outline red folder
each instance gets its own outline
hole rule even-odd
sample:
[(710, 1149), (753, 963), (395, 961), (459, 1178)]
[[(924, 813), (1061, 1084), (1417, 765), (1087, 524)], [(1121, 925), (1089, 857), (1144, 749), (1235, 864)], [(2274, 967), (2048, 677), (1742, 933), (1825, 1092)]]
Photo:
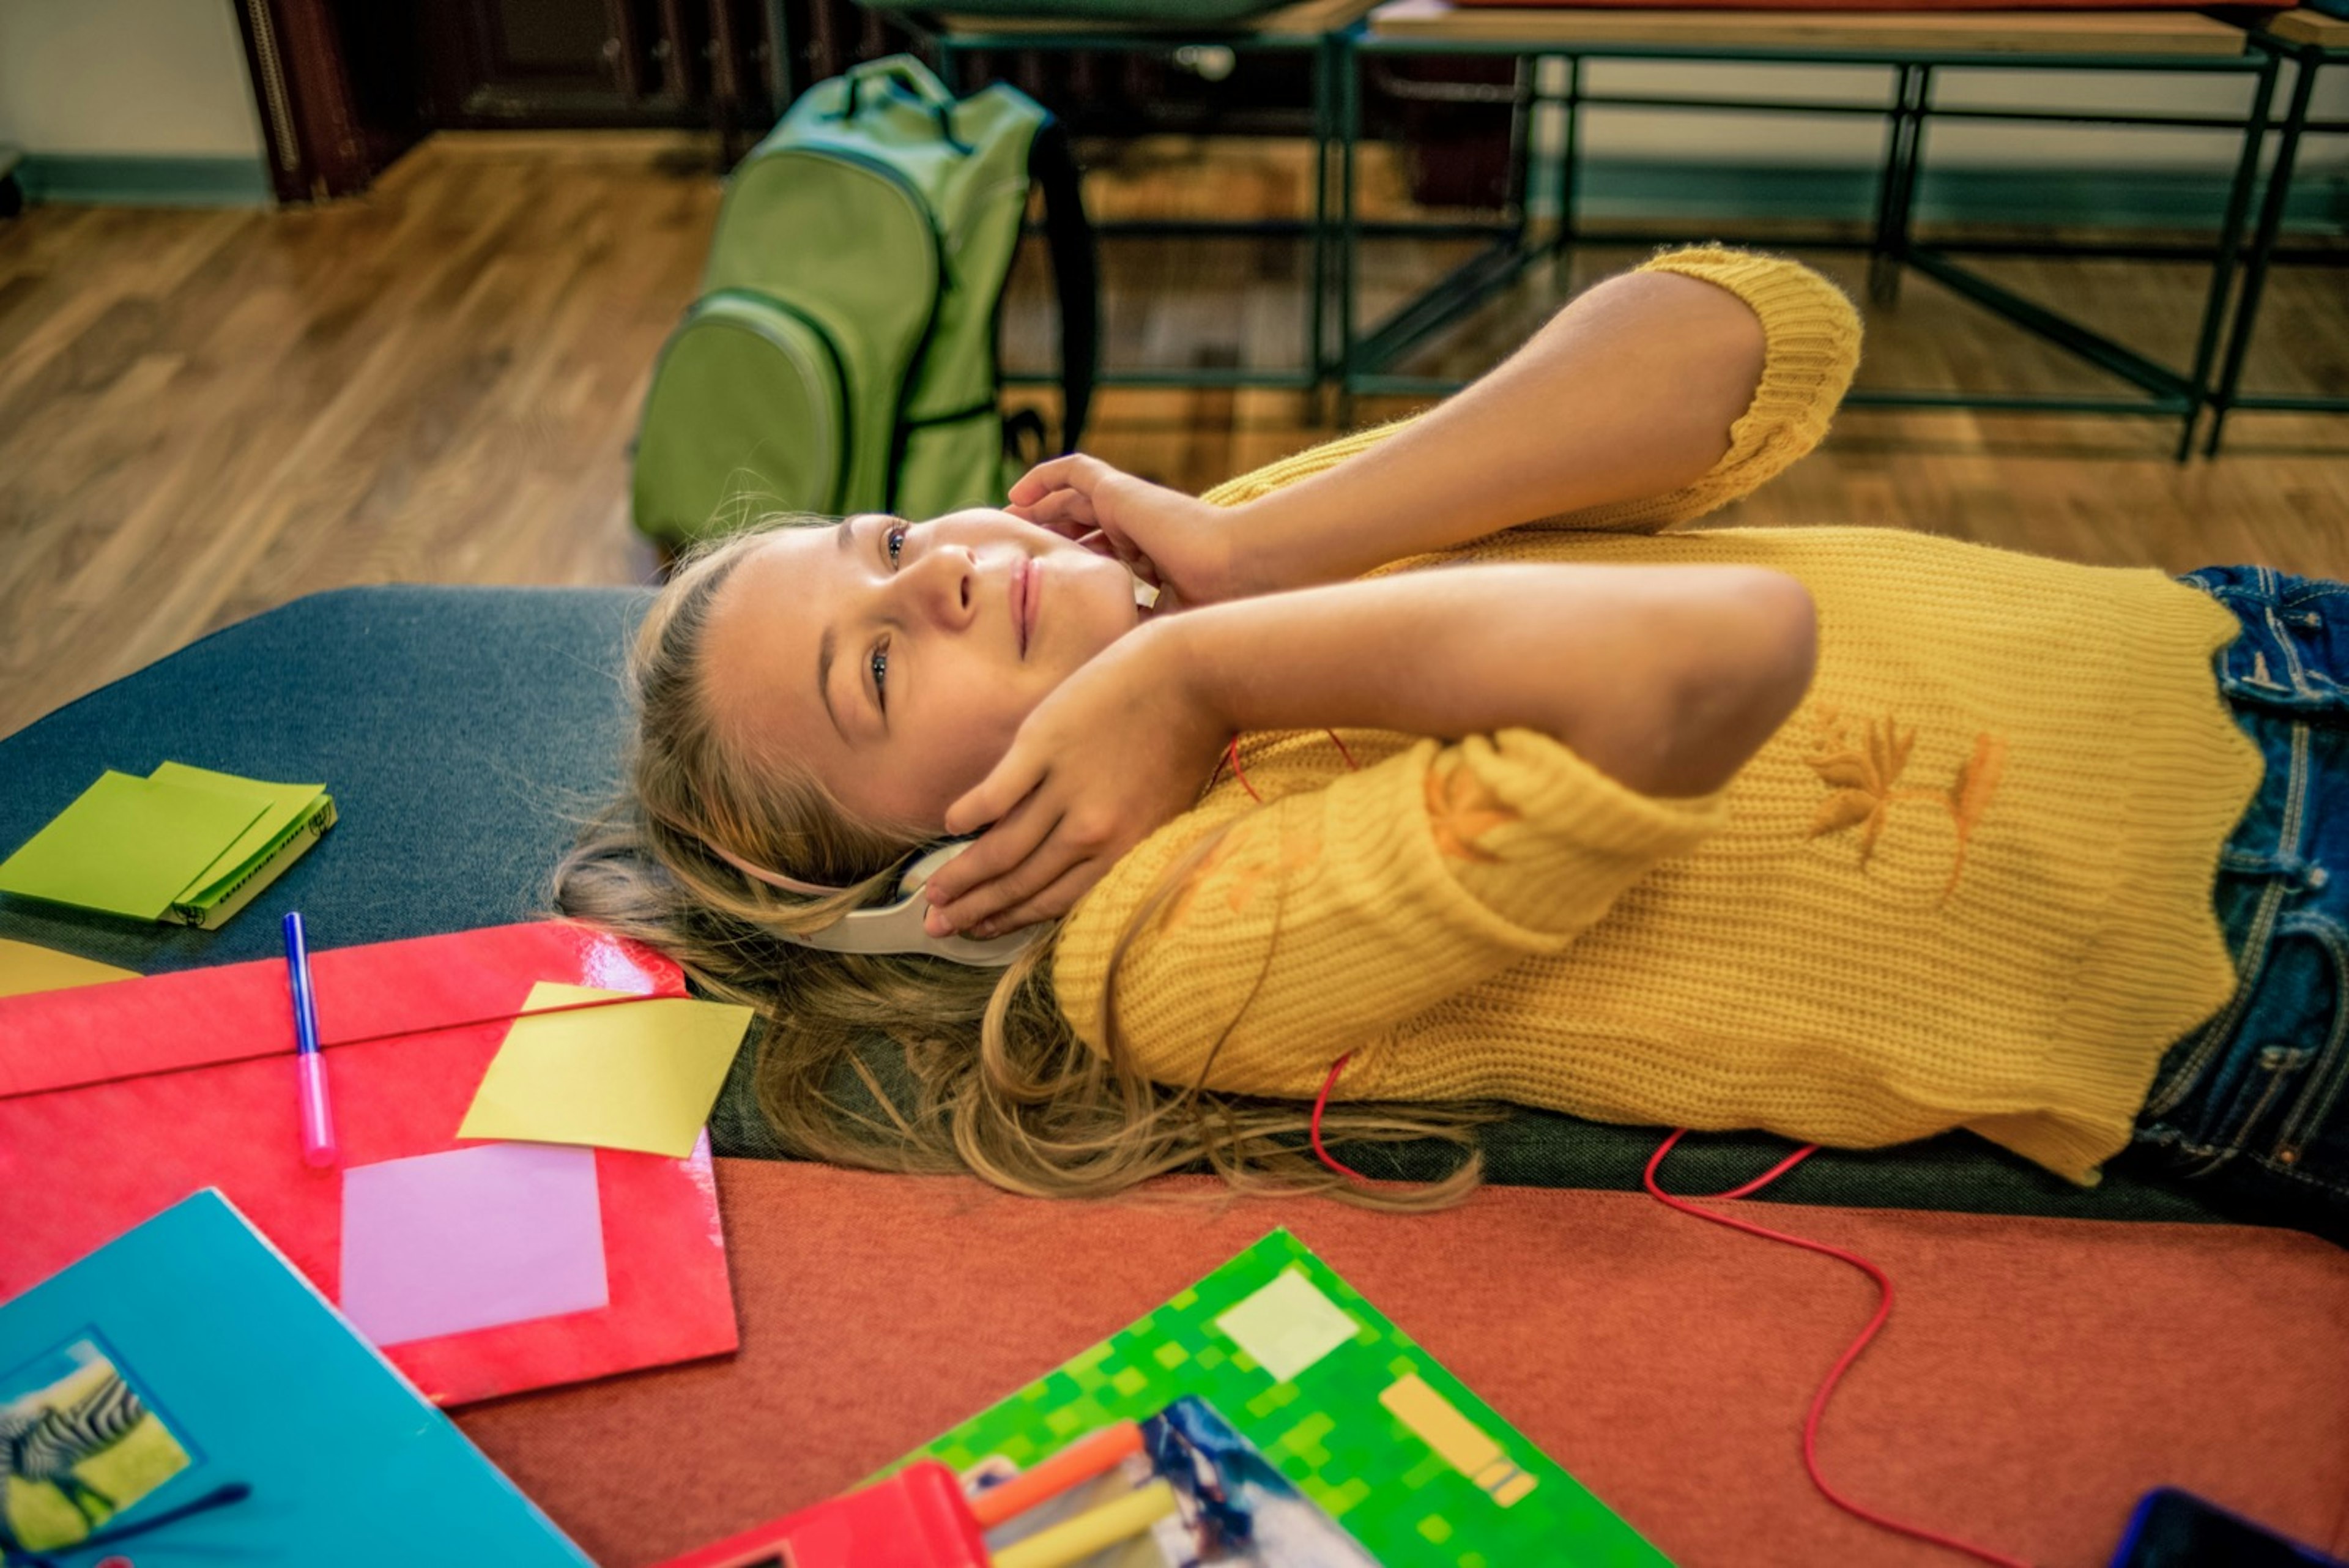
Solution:
[[(287, 975), (283, 961), (264, 961), (0, 1000), (0, 1190), (13, 1195), (0, 1230), (0, 1301), (12, 1296), (204, 1186), (219, 1187), (330, 1300), (339, 1296), (341, 1173), (309, 1169), (302, 1161)], [(450, 1149), (479, 1082), (534, 982), (544, 981), (669, 997), (686, 993), (680, 971), (656, 952), (585, 926), (545, 921), (313, 954), (320, 1040), (327, 1057), (342, 1161), (348, 1167)], [(449, 1405), (732, 1351), (739, 1346), (707, 1138), (688, 1159), (605, 1149), (595, 1151), (609, 1289), (607, 1307), (398, 1345), (385, 1352), (434, 1402)]]

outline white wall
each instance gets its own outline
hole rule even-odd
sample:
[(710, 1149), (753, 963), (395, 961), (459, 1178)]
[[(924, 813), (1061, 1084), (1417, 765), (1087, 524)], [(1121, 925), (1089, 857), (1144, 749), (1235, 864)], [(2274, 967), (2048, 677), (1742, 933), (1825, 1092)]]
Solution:
[[(231, 0), (0, 0), (0, 140), (35, 153), (262, 158), (265, 151)], [(1882, 153), (1880, 121), (1599, 109), (1585, 112), (1583, 152), (1601, 159), (1702, 161), (1774, 166), (1868, 166)], [(2237, 146), (2231, 135), (2156, 130), (1967, 124), (1940, 120), (1930, 131), (1933, 166), (2225, 171)], [(1945, 71), (1935, 87), (1937, 103), (2157, 109), (2234, 115), (2249, 92), (2245, 78), (2044, 72)], [(1879, 100), (1889, 94), (1890, 73), (1883, 68), (1593, 61), (1585, 69), (1588, 90), (1661, 95), (1711, 93), (1768, 98)], [(2302, 147), (2302, 166), (2312, 171), (2349, 168), (2349, 137), (2313, 138)], [(2319, 84), (2315, 111), (2320, 117), (2349, 118), (2349, 68), (2334, 68)]]
[(265, 151), (232, 0), (0, 0), (0, 140), (37, 154), (261, 159)]
[[(1582, 151), (1598, 159), (1682, 160), (1775, 166), (1864, 166), (1882, 158), (1885, 130), (1880, 119), (1599, 108), (1584, 110)], [(1931, 167), (2229, 171), (2240, 151), (2240, 132), (1934, 120), (1927, 133)], [(1944, 69), (1937, 73), (1933, 100), (1937, 106), (2203, 114), (2240, 119), (2254, 87), (2250, 77)], [(1597, 93), (1881, 103), (1890, 99), (1894, 74), (1887, 67), (1592, 60), (1585, 64), (1584, 90)], [(2312, 110), (2315, 118), (2349, 118), (2349, 69), (2334, 67), (2320, 78)], [(2302, 147), (2302, 167), (2314, 171), (2349, 166), (2349, 137), (2311, 137)], [(2291, 81), (2289, 67), (2280, 75), (2274, 109), (2282, 113)], [(1547, 62), (1554, 85), (1563, 88), (1563, 62)]]

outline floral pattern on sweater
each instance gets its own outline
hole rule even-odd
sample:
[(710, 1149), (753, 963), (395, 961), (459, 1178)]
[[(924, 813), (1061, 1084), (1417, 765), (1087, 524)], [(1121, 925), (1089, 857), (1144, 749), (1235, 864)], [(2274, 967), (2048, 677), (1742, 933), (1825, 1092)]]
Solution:
[(1831, 792), (1814, 815), (1806, 836), (1814, 839), (1856, 827), (1860, 829), (1858, 866), (1865, 872), (1896, 803), (1938, 804), (1948, 812), (1957, 836), (1951, 868), (1938, 902), (1945, 904), (1962, 877), (1968, 846), (1995, 793), (2005, 763), (2007, 742), (1987, 732), (1977, 736), (1972, 752), (1946, 788), (1898, 788), (1917, 738), (1915, 728), (1902, 730), (1894, 715), (1864, 723), (1857, 742), (1837, 706), (1823, 704), (1813, 707), (1814, 750), (1805, 760)]

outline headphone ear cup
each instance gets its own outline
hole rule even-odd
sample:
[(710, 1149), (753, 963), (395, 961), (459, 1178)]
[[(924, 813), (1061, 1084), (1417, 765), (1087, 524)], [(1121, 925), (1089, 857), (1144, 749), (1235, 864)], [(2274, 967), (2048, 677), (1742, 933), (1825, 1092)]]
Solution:
[(936, 871), (956, 857), (970, 847), (976, 839), (966, 837), (939, 840), (918, 853), (901, 875), (895, 898), (901, 901), (915, 895)]
[(922, 888), (938, 868), (969, 846), (971, 839), (954, 839), (935, 844), (921, 850), (901, 874), (895, 897), (885, 905), (872, 905), (848, 912), (834, 925), (814, 932), (785, 936), (788, 940), (822, 950), (871, 954), (922, 954), (973, 967), (999, 968), (1012, 962), (1042, 933), (1044, 927), (1037, 926), (979, 941), (961, 937), (932, 938), (925, 931)]

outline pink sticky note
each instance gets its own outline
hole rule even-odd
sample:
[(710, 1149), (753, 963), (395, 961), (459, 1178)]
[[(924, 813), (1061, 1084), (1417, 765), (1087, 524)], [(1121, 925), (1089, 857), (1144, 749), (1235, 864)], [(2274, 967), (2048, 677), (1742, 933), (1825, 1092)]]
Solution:
[(344, 1314), (379, 1347), (526, 1320), (604, 1307), (609, 1297), (594, 1149), (564, 1146), (499, 1143), (347, 1168), (344, 1171), (340, 1303)]

